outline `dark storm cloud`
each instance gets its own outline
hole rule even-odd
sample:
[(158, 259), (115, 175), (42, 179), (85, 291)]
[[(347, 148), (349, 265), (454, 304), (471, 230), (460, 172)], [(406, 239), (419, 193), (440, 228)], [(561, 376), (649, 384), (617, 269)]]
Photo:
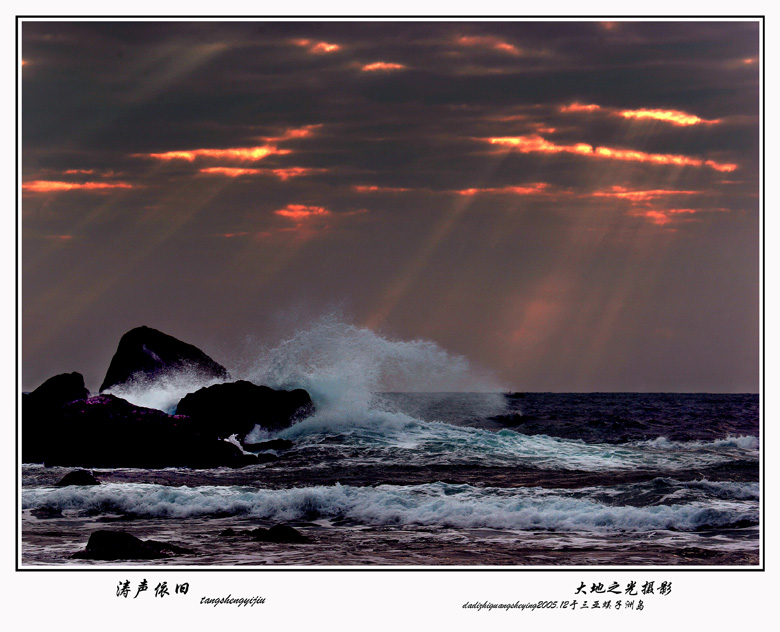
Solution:
[[(25, 386), (32, 387), (56, 371), (81, 370), (97, 382), (105, 359), (123, 330), (144, 322), (194, 342), (207, 338), (227, 349), (241, 343), (226, 332), (263, 332), (272, 311), (302, 301), (313, 306), (345, 303), (357, 320), (405, 338), (428, 337), (495, 370), (503, 380), (521, 389), (753, 389), (757, 383), (758, 25), (752, 22), (332, 22), (24, 22), (22, 31), (23, 235)], [(684, 127), (669, 120), (679, 114), (700, 120)], [(707, 378), (695, 378), (696, 366), (707, 364)], [(671, 375), (662, 360), (682, 367)], [(709, 366), (720, 353), (720, 370)]]

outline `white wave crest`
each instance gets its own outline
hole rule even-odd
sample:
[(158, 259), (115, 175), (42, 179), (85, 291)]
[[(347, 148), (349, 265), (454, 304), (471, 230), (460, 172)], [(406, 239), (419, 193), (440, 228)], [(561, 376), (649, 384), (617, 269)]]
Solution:
[(97, 487), (41, 488), (23, 491), (23, 509), (44, 507), (95, 512), (118, 512), (150, 517), (173, 518), (229, 514), (276, 521), (327, 519), (345, 519), (366, 525), (426, 525), (456, 528), (545, 529), (564, 531), (633, 531), (659, 529), (689, 530), (724, 527), (743, 521), (754, 523), (758, 518), (757, 505), (745, 501), (723, 500), (643, 507), (607, 505), (588, 498), (576, 498), (537, 488), (506, 489), (432, 483), (414, 486), (353, 487), (340, 485), (274, 490), (239, 487), (167, 487), (155, 485), (110, 484)]
[(759, 439), (754, 436), (742, 435), (737, 437), (729, 436), (723, 439), (708, 441), (694, 440), (696, 441), (671, 441), (666, 437), (662, 436), (652, 440), (633, 442), (628, 445), (640, 447), (647, 447), (662, 450), (685, 450), (708, 449), (730, 449), (734, 448), (744, 450), (754, 451), (759, 449)]

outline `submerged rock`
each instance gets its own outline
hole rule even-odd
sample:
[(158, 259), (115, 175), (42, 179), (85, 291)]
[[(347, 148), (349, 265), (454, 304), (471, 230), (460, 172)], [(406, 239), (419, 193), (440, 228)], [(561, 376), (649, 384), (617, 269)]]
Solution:
[(296, 421), (313, 413), (314, 406), (308, 393), (301, 388), (292, 391), (276, 390), (266, 386), (259, 386), (247, 381), (241, 380), (236, 382), (224, 383), (202, 388), (185, 396), (178, 404), (176, 414), (190, 417), (201, 432), (223, 438), (233, 435), (245, 436), (257, 425), (270, 430), (277, 430), (289, 427)]
[(39, 519), (44, 519), (59, 518), (63, 517), (62, 509), (54, 507), (49, 507), (45, 506), (30, 510), (31, 515)]
[(66, 474), (60, 481), (56, 483), (56, 486), (87, 485), (99, 485), (100, 481), (96, 479), (94, 475), (91, 471), (81, 469), (72, 471)]
[(131, 330), (124, 334), (112, 359), (104, 380), (100, 387), (100, 391), (135, 380), (152, 380), (164, 374), (175, 373), (185, 373), (193, 379), (205, 382), (231, 378), (226, 369), (196, 347), (152, 328), (143, 326)]
[(71, 555), (76, 559), (107, 560), (158, 559), (169, 557), (178, 554), (194, 553), (191, 550), (168, 543), (151, 540), (143, 541), (129, 533), (121, 531), (100, 530), (92, 533), (89, 538), (85, 550)]
[(285, 439), (276, 439), (257, 443), (242, 443), (244, 450), (251, 452), (258, 452), (266, 450), (284, 450), (292, 448), (294, 444), (292, 441)]
[(268, 529), (258, 528), (250, 532), (254, 540), (258, 541), (278, 543), (287, 543), (294, 544), (311, 542), (308, 538), (292, 527), (282, 524), (273, 526)]

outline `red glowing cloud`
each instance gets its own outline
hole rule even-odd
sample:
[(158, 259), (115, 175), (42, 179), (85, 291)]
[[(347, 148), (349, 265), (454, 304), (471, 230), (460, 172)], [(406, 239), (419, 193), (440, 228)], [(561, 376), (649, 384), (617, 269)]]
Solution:
[(711, 125), (721, 123), (720, 119), (710, 120), (703, 119), (695, 115), (677, 110), (650, 109), (644, 108), (633, 110), (624, 110), (605, 108), (596, 104), (581, 104), (576, 102), (571, 104), (559, 107), (559, 111), (563, 113), (575, 113), (603, 111), (615, 116), (620, 116), (627, 119), (642, 120), (646, 119), (664, 122), (679, 126), (687, 126), (704, 124)]
[(686, 208), (679, 208), (677, 209), (653, 210), (645, 210), (632, 213), (634, 215), (647, 218), (657, 225), (665, 225), (670, 223), (676, 219), (675, 215), (681, 215), (685, 214), (692, 215), (700, 212), (699, 210)]
[(116, 188), (125, 189), (134, 188), (133, 185), (122, 182), (111, 183), (101, 182), (88, 182), (80, 183), (57, 181), (49, 181), (37, 180), (35, 181), (25, 182), (22, 186), (23, 190), (39, 193), (45, 193), (78, 190), (96, 191)]
[(491, 36), (463, 36), (457, 39), (457, 43), (462, 46), (471, 47), (479, 47), (491, 49), (517, 56), (521, 55), (522, 51), (515, 46), (497, 37)]
[(290, 167), (288, 168), (279, 168), (271, 170), (271, 173), (275, 176), (284, 181), (290, 178), (306, 176), (316, 173), (323, 173), (327, 172), (327, 169), (296, 167)]
[(711, 125), (719, 123), (720, 119), (712, 120), (706, 120), (694, 115), (679, 111), (673, 110), (645, 109), (637, 110), (624, 110), (619, 112), (619, 115), (625, 118), (636, 119), (651, 119), (670, 123), (679, 126), (687, 126), (701, 124), (706, 124)]
[(454, 191), (457, 195), (470, 196), (481, 194), (516, 195), (520, 196), (537, 195), (548, 192), (545, 190), (550, 186), (546, 183), (540, 182), (525, 186), (512, 186), (496, 188), (472, 188)]
[(352, 187), (356, 192), (363, 193), (386, 192), (392, 193), (407, 192), (412, 190), (408, 188), (392, 187), (382, 187), (374, 185), (356, 185)]
[(323, 207), (313, 206), (308, 206), (296, 204), (288, 204), (285, 208), (274, 211), (275, 214), (298, 221), (320, 216), (330, 215), (330, 211)]
[(268, 175), (276, 177), (283, 181), (290, 178), (304, 176), (328, 171), (325, 169), (319, 169), (299, 167), (280, 168), (272, 169), (247, 168), (219, 167), (201, 168), (198, 172), (209, 175), (219, 175), (233, 178), (252, 175)]
[(260, 169), (250, 168), (211, 167), (213, 168), (208, 168), (200, 169), (201, 173), (216, 175), (222, 175), (233, 178), (248, 175), (258, 175), (264, 171)]
[(632, 190), (619, 186), (613, 186), (606, 190), (593, 192), (590, 195), (594, 197), (604, 197), (622, 199), (628, 200), (632, 202), (644, 202), (656, 199), (662, 197), (686, 195), (693, 195), (701, 192), (686, 190), (667, 190), (663, 189), (645, 190)]
[(559, 110), (564, 113), (579, 112), (592, 112), (602, 110), (601, 106), (594, 104), (581, 104), (576, 102), (569, 105), (559, 107)]
[(292, 41), (293, 44), (302, 47), (307, 48), (310, 53), (319, 54), (325, 54), (335, 52), (340, 50), (341, 46), (323, 41), (317, 42), (313, 42), (308, 39), (297, 39)]
[(570, 145), (562, 145), (551, 142), (538, 135), (527, 136), (490, 138), (486, 139), (489, 143), (503, 146), (524, 153), (545, 153), (549, 154), (570, 153), (592, 158), (608, 159), (633, 162), (640, 162), (663, 165), (692, 166), (699, 167), (706, 166), (718, 171), (735, 171), (738, 165), (718, 163), (710, 160), (705, 161), (700, 159), (682, 155), (668, 154), (653, 154), (635, 150), (604, 147), (594, 147), (586, 143), (581, 143)]
[(232, 161), (259, 161), (271, 155), (276, 155), (289, 154), (290, 150), (279, 149), (273, 145), (263, 145), (265, 146), (238, 148), (216, 149), (200, 149), (144, 154), (142, 156), (159, 160), (167, 161), (174, 160), (184, 160), (192, 162), (198, 158), (221, 159)]
[(210, 148), (204, 148), (185, 150), (177, 150), (159, 153), (135, 154), (139, 156), (163, 161), (182, 160), (193, 162), (197, 159), (224, 160), (236, 162), (256, 162), (272, 155), (284, 155), (292, 153), (291, 150), (279, 148), (276, 143), (294, 139), (306, 138), (322, 125), (316, 125), (309, 125), (299, 128), (292, 128), (284, 130), (279, 136), (263, 138), (264, 144), (250, 147), (238, 147), (218, 149)]
[(272, 137), (267, 137), (262, 139), (269, 143), (274, 143), (292, 139), (303, 138), (310, 136), (314, 133), (314, 131), (322, 127), (321, 123), (320, 124), (309, 125), (299, 128), (291, 128), (284, 131), (280, 136)]
[(388, 71), (392, 71), (401, 70), (406, 68), (406, 66), (401, 64), (384, 62), (376, 62), (362, 66), (361, 70), (365, 72)]

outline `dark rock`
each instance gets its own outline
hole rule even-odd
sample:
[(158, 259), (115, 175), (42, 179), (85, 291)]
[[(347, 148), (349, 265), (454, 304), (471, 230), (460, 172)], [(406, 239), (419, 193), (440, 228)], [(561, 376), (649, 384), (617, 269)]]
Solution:
[(72, 401), (85, 399), (89, 397), (89, 392), (85, 385), (83, 376), (77, 372), (60, 374), (50, 378), (29, 394), (31, 399), (39, 401), (55, 407), (60, 407)]
[(246, 455), (235, 445), (200, 433), (186, 417), (168, 415), (160, 410), (139, 407), (113, 395), (99, 395), (83, 401), (72, 402), (63, 408), (57, 421), (50, 428), (44, 461), (46, 465), (62, 465), (84, 467), (133, 467), (142, 468), (181, 467), (204, 468), (223, 466), (242, 466), (252, 462), (253, 457)]
[(259, 528), (252, 531), (250, 533), (254, 540), (266, 542), (295, 544), (300, 543), (306, 543), (311, 540), (295, 529), (286, 525), (276, 525), (268, 529)]
[(151, 540), (144, 540), (144, 544), (166, 555), (185, 554), (192, 554), (196, 552), (191, 549), (172, 544), (173, 543)]
[(55, 486), (86, 485), (99, 485), (100, 481), (96, 479), (93, 473), (87, 470), (75, 470), (66, 474)]
[(33, 391), (22, 395), (22, 461), (28, 463), (38, 463), (44, 461), (44, 444), (50, 428), (63, 406), (71, 402), (88, 398), (90, 393), (85, 386), (83, 376), (78, 373), (72, 373), (60, 374), (50, 378)]
[(129, 533), (121, 531), (112, 531), (102, 530), (91, 533), (84, 551), (76, 553), (71, 557), (78, 559), (105, 560), (160, 559), (183, 553), (192, 553), (191, 550), (168, 543), (151, 540), (143, 541)]
[(100, 387), (100, 391), (135, 380), (151, 380), (164, 374), (175, 373), (187, 373), (193, 379), (206, 382), (216, 379), (223, 380), (230, 377), (226, 369), (196, 347), (149, 327), (138, 327), (124, 334), (112, 359), (104, 380)]
[(249, 433), (256, 424), (266, 429), (275, 430), (286, 428), (296, 421), (313, 413), (314, 406), (308, 393), (303, 388), (290, 391), (272, 389), (266, 386), (259, 386), (247, 381), (240, 381), (218, 384), (202, 388), (185, 396), (178, 405), (175, 413), (190, 417), (204, 434), (210, 434), (222, 438), (235, 434), (243, 436)]
[(63, 517), (62, 509), (58, 508), (48, 507), (44, 506), (31, 510), (32, 515), (39, 519), (43, 519), (58, 518)]
[(244, 450), (251, 452), (258, 452), (266, 450), (285, 450), (290, 448), (294, 445), (292, 441), (285, 439), (276, 439), (257, 443), (244, 443), (243, 446)]
[(228, 528), (221, 531), (219, 535), (223, 537), (229, 537), (236, 536), (237, 534), (232, 528)]
[(268, 453), (263, 453), (256, 455), (256, 463), (262, 463), (275, 462), (281, 460), (278, 456)]
[(508, 392), (504, 394), (507, 399), (523, 399), (526, 397), (526, 393), (522, 392)]

